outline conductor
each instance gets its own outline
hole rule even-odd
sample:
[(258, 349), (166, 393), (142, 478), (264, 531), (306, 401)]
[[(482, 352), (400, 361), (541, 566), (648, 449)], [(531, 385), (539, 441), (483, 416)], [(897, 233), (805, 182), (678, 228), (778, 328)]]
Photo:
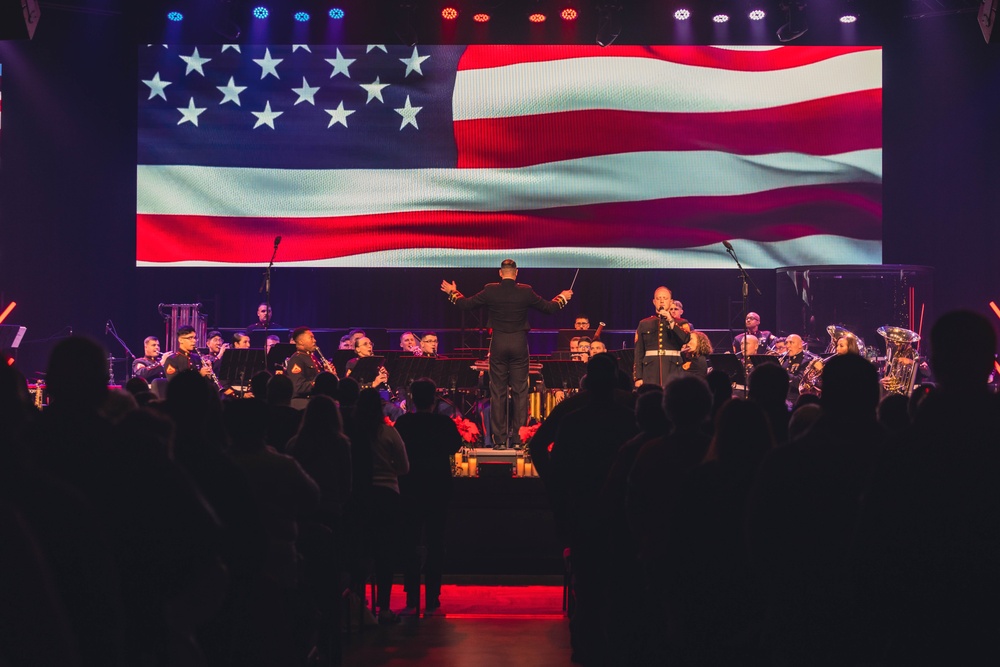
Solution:
[[(520, 427), (527, 424), (529, 387), (528, 383), (529, 355), (527, 336), (530, 326), (527, 320), (527, 310), (531, 308), (549, 314), (564, 308), (573, 295), (572, 290), (564, 290), (551, 300), (545, 300), (528, 285), (516, 283), (517, 265), (513, 259), (505, 259), (499, 268), (500, 282), (487, 284), (480, 292), (470, 297), (464, 297), (457, 289), (455, 282), (442, 281), (441, 289), (458, 308), (467, 310), (486, 305), (489, 315), (489, 325), (493, 330), (489, 355), (489, 367), (491, 406), (491, 430), (494, 449), (506, 449), (508, 445), (519, 449), (522, 445), (519, 433)], [(508, 419), (507, 399), (508, 387), (513, 400), (513, 415)]]

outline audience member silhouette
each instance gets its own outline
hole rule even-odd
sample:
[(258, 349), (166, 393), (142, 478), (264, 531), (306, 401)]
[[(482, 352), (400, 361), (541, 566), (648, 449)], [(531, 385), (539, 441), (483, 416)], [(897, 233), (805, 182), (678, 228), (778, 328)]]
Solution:
[(787, 441), (788, 425), (790, 414), (786, 400), (788, 391), (789, 381), (788, 373), (779, 364), (764, 363), (754, 368), (751, 372), (749, 378), (749, 399), (758, 403), (763, 409), (768, 418), (775, 443), (779, 445), (783, 444)]
[(267, 430), (265, 439), (268, 445), (279, 451), (284, 451), (289, 440), (298, 431), (302, 418), (302, 411), (292, 407), (292, 399), (294, 392), (294, 386), (291, 379), (286, 375), (274, 375), (267, 383)]
[(410, 467), (409, 472), (398, 478), (404, 517), (404, 586), (406, 593), (405, 614), (418, 614), (420, 600), (421, 544), (425, 546), (425, 614), (433, 614), (440, 609), (440, 597), (444, 568), (445, 533), (452, 490), (452, 477), (451, 468), (454, 454), (462, 447), (462, 440), (455, 423), (452, 419), (436, 411), (436, 387), (432, 380), (423, 377), (410, 385), (410, 402), (415, 411), (400, 416), (394, 425), (404, 442)]

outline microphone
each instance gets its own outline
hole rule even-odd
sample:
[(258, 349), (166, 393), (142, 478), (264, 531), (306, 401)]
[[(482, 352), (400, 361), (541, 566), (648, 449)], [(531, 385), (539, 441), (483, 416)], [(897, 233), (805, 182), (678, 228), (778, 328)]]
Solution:
[(275, 237), (274, 243), (274, 247), (277, 248), (281, 241), (282, 237), (280, 235)]
[(724, 240), (722, 242), (725, 248), (730, 251), (733, 251), (733, 247), (732, 244), (728, 241)]
[(109, 333), (110, 329), (110, 320), (106, 322), (105, 331), (105, 335), (107, 335)]

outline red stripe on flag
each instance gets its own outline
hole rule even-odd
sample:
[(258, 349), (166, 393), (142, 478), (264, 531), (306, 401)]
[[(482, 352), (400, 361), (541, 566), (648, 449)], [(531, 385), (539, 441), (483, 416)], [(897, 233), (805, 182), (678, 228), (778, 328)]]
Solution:
[(546, 45), (473, 46), (467, 48), (458, 64), (458, 71), (490, 68), (537, 62), (547, 62), (589, 57), (614, 58), (618, 57), (643, 58), (666, 61), (684, 65), (743, 71), (766, 71), (786, 69), (812, 64), (847, 54), (871, 50), (880, 50), (879, 46), (851, 47), (830, 46), (826, 47), (786, 47), (763, 51), (743, 51), (704, 46), (615, 46), (604, 48), (596, 46)]
[(459, 168), (493, 168), (518, 167), (599, 155), (637, 152), (710, 150), (746, 155), (792, 152), (814, 155), (830, 155), (882, 147), (882, 90), (875, 89), (762, 110), (702, 113), (665, 113), (612, 110), (587, 110), (502, 118), (456, 121), (455, 132)]
[[(735, 238), (772, 243), (821, 233), (866, 240), (881, 240), (881, 185), (866, 184), (791, 188), (731, 197), (695, 197), (557, 208), (541, 211), (486, 213), (455, 211), (430, 211), (316, 218), (252, 218), (137, 214), (137, 261), (146, 262), (206, 261), (236, 263), (260, 263), (260, 256), (248, 239), (258, 236), (267, 239), (283, 234), (282, 261), (293, 262), (345, 257), (356, 254), (416, 248), (445, 248), (479, 250), (511, 248), (573, 247), (583, 238), (587, 247), (635, 247), (665, 249), (696, 247)], [(193, 247), (190, 238), (200, 238)]]

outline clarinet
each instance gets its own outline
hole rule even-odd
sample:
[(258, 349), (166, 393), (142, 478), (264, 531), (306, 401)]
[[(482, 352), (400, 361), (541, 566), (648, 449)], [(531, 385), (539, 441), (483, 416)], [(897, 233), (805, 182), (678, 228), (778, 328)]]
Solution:
[(319, 360), (321, 365), (325, 371), (337, 375), (335, 367), (324, 357), (319, 347), (317, 345), (314, 349), (314, 351)]
[[(211, 380), (216, 387), (218, 391), (222, 391), (222, 386), (220, 382), (212, 369), (212, 362), (206, 358), (202, 357), (201, 354), (197, 355), (198, 361), (202, 368), (208, 368), (209, 372), (206, 376)], [(192, 359), (192, 367), (193, 365), (193, 357)]]

